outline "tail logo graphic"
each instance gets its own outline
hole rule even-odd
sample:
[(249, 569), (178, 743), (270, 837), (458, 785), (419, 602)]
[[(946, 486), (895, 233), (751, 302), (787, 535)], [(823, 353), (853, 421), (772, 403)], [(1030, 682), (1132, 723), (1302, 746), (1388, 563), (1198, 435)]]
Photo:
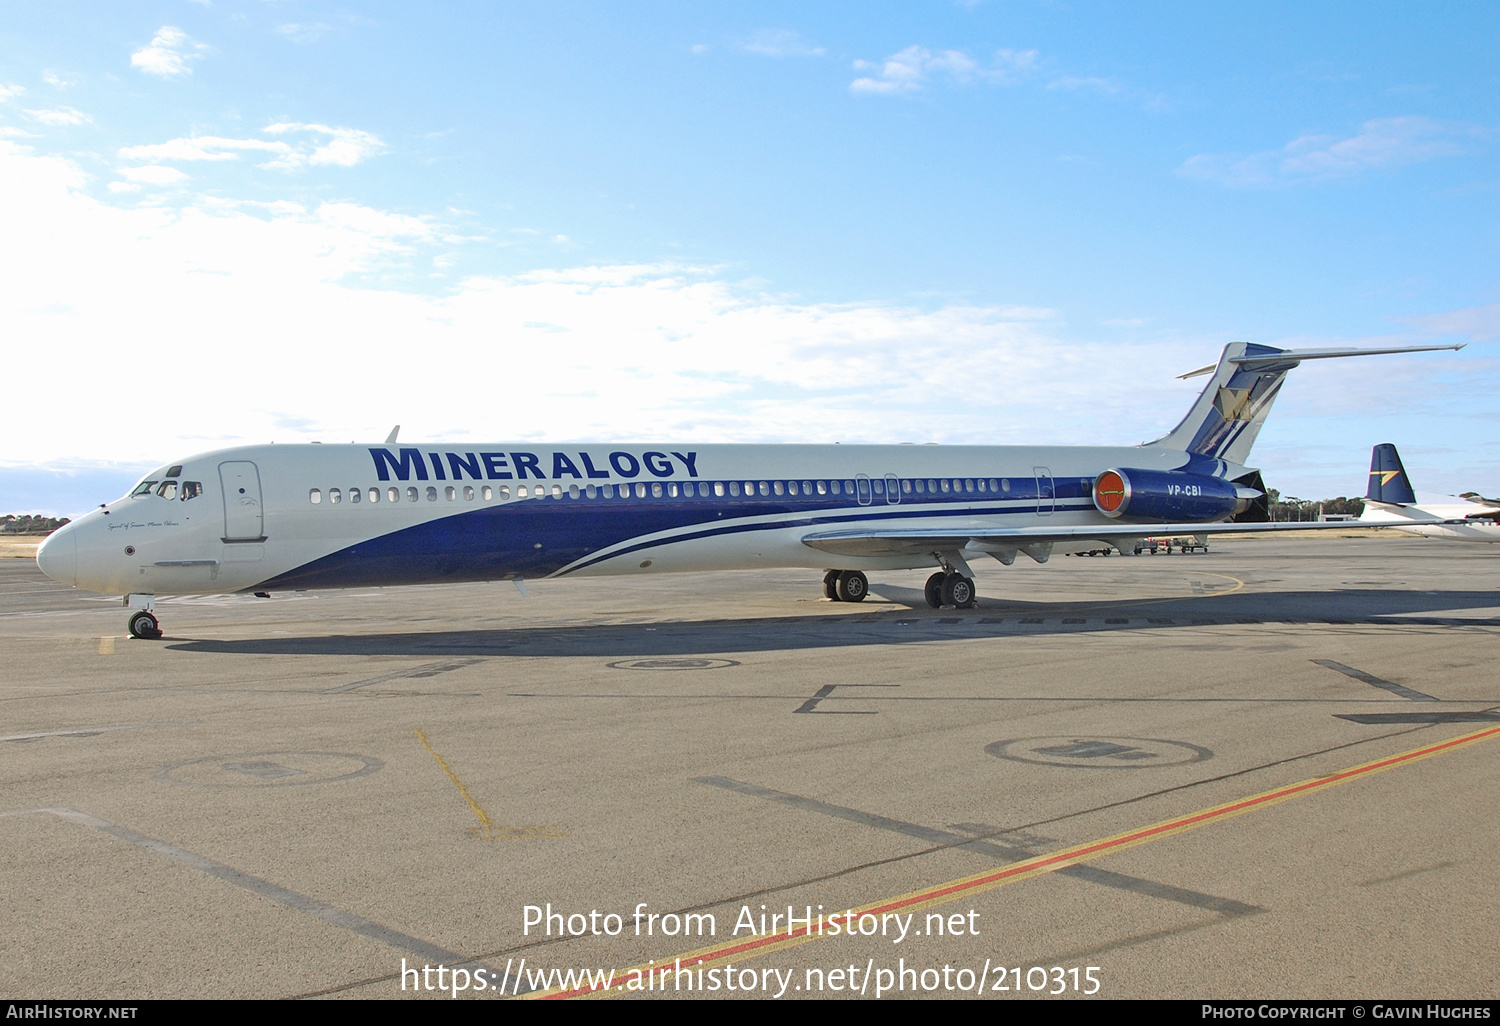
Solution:
[(1392, 479), (1400, 475), (1400, 470), (1371, 470), (1371, 476), (1381, 476), (1379, 484), (1382, 486), (1388, 485)]
[(1220, 386), (1215, 404), (1216, 408), (1224, 420), (1248, 422), (1253, 419), (1254, 412), (1251, 408), (1251, 398), (1252, 388), (1237, 389)]

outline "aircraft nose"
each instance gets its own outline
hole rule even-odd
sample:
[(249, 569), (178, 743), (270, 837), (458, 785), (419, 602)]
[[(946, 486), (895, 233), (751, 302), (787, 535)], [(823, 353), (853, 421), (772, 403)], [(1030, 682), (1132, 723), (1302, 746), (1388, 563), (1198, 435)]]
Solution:
[(70, 585), (75, 585), (77, 569), (77, 547), (76, 536), (69, 526), (64, 526), (45, 539), (38, 549), (36, 557), (38, 565), (42, 572), (56, 581)]

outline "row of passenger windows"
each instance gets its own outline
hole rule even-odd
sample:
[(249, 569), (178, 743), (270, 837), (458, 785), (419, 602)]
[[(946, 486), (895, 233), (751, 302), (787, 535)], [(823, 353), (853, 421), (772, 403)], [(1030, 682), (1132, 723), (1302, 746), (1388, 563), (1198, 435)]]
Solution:
[[(871, 495), (886, 499), (887, 488), (896, 489), (896, 479), (874, 478), (855, 480), (782, 481), (640, 482), (615, 485), (542, 484), (514, 486), (514, 498), (594, 498), (698, 497), (811, 496), (846, 495), (868, 501)], [(962, 479), (900, 479), (900, 495), (945, 494), (1010, 493), (1010, 479)], [(440, 490), (437, 486), (391, 488), (328, 488), (326, 494), (330, 504), (363, 502), (398, 502), (439, 501)], [(512, 498), (511, 486), (447, 486), (440, 491), (446, 501), (505, 501)], [(311, 504), (323, 503), (324, 490), (312, 487), (309, 494)]]

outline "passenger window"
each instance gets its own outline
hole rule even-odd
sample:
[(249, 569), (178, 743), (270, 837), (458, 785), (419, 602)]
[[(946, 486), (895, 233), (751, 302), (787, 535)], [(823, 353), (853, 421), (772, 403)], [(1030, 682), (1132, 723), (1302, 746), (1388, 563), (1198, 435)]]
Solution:
[(635, 486), (635, 494), (637, 498), (642, 498), (646, 497), (646, 487), (644, 483), (637, 483)]
[(408, 501), (411, 502), (417, 502), (419, 498), (419, 491), (414, 485), (407, 488), (406, 496)]
[(762, 481), (758, 485), (758, 494), (762, 496), (768, 496), (770, 493), (770, 488), (768, 482)]
[[(498, 496), (502, 501), (510, 499), (510, 491), (508, 486), (501, 485), (498, 489)], [(485, 490), (488, 491), (488, 485)]]
[(389, 487), (387, 494), (388, 501), (394, 503), (399, 501), (400, 497), (400, 490), (396, 487)]
[(342, 497), (340, 489), (336, 488), (329, 488), (329, 500), (331, 504), (337, 504), (341, 502)]
[(724, 482), (715, 482), (713, 486), (714, 495), (718, 497), (723, 497), (726, 491)]
[(581, 491), (580, 487), (576, 484), (570, 484), (568, 491), (569, 497), (572, 499), (577, 499), (580, 497)]
[(744, 493), (747, 497), (752, 496), (756, 493), (755, 482), (744, 482)]
[(728, 483), (729, 492), (731, 497), (738, 497), (741, 493), (741, 487), (739, 482), (735, 481), (732, 481)]
[(322, 500), (322, 495), (320, 490), (316, 488), (312, 488), (309, 493), (310, 503), (315, 504), (320, 504)]
[(829, 490), (832, 495), (841, 495), (841, 487), (840, 482), (836, 480), (829, 481)]
[(827, 482), (820, 480), (816, 483), (817, 494), (822, 495), (827, 494)]
[(978, 491), (982, 492), (986, 492), (986, 481), (983, 479), (977, 479), (977, 485)]
[(989, 479), (989, 488), (991, 492), (995, 492), (999, 490), (999, 482), (995, 479)]
[(947, 479), (941, 479), (941, 492), (946, 493), (950, 492), (950, 481)]
[(667, 492), (669, 497), (677, 497), (679, 493), (679, 487), (677, 483), (673, 482), (667, 486)]
[(1010, 490), (1010, 483), (1008, 479), (1001, 479), (1000, 483), (1001, 485), (1001, 490), (1008, 493)]
[(181, 492), (179, 497), (182, 501), (186, 501), (196, 497), (203, 493), (203, 486), (201, 482), (191, 481), (183, 482), (181, 488)]
[(965, 492), (971, 493), (975, 491), (975, 481), (972, 479), (964, 479), (964, 488)]
[(562, 497), (563, 491), (560, 485), (554, 484), (551, 488), (551, 495), (553, 499), (559, 499)]
[(663, 493), (662, 485), (658, 482), (651, 484), (651, 492), (652, 496), (658, 498), (662, 497)]
[(433, 486), (428, 486), (426, 489), (426, 497), (428, 502), (435, 502), (438, 496), (437, 489)]
[(802, 481), (802, 494), (810, 497), (813, 493), (813, 486), (811, 481)]
[(783, 482), (777, 481), (773, 483), (772, 487), (774, 494), (779, 496), (783, 494), (784, 490)]
[(176, 481), (169, 480), (163, 482), (157, 491), (158, 497), (162, 497), (168, 499), (175, 499), (178, 485)]
[(904, 494), (911, 494), (913, 490), (912, 485), (912, 481), (909, 479), (903, 479), (901, 483), (901, 489)]
[(585, 487), (584, 491), (586, 498), (592, 499), (597, 498), (598, 490), (594, 484), (589, 484)]
[(359, 503), (362, 499), (362, 490), (356, 487), (348, 490), (349, 499), (351, 503)]
[(138, 485), (131, 494), (131, 498), (142, 496), (149, 495), (158, 482), (154, 480), (145, 481)]
[(475, 489), (471, 486), (465, 485), (463, 489), (463, 499), (467, 502), (472, 502), (475, 497)]
[(492, 500), (494, 494), (491, 486), (486, 485), (481, 488), (481, 496), (482, 500), (487, 502)]
[(855, 483), (851, 480), (847, 480), (844, 482), (845, 494), (855, 495)]
[(455, 487), (450, 485), (445, 487), (445, 499), (448, 501), (455, 501), (457, 494)]
[(872, 486), (873, 490), (876, 495), (884, 495), (884, 484), (883, 480), (879, 478), (872, 479)]

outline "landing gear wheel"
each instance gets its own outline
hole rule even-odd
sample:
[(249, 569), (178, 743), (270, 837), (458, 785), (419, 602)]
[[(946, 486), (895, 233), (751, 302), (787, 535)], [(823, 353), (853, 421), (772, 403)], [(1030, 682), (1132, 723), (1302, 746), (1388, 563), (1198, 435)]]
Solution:
[(864, 600), (868, 593), (868, 582), (866, 577), (861, 571), (843, 571), (838, 574), (836, 580), (836, 593), (839, 601), (850, 602), (859, 602)]
[(156, 640), (162, 638), (162, 633), (159, 622), (152, 612), (143, 610), (133, 614), (128, 621), (128, 631), (133, 638), (144, 640)]
[(924, 594), (928, 605), (932, 608), (936, 609), (941, 607), (943, 603), (942, 594), (942, 586), (946, 575), (942, 572), (938, 572), (929, 577), (924, 586)]
[(833, 601), (839, 601), (836, 584), (840, 572), (836, 570), (829, 570), (825, 575), (823, 582), (823, 591), (824, 597)]
[(961, 574), (953, 573), (945, 576), (942, 581), (940, 597), (943, 605), (963, 609), (971, 608), (975, 602), (975, 591), (973, 581)]

